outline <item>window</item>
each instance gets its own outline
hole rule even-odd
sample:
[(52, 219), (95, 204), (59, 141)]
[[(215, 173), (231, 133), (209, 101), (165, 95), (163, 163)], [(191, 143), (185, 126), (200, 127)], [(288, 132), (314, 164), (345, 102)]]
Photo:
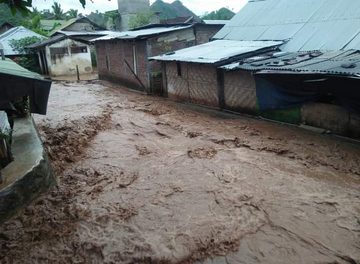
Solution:
[(58, 58), (60, 61), (62, 57), (67, 56), (69, 55), (68, 48), (66, 47), (58, 47), (54, 48), (50, 48), (50, 52), (51, 60), (53, 64), (56, 64)]
[(50, 48), (50, 52), (51, 56), (60, 55), (68, 55), (69, 53), (68, 54), (68, 49), (65, 47), (61, 47), (57, 48)]
[(176, 63), (177, 67), (177, 74), (180, 78), (182, 75), (181, 63), (178, 62)]
[(87, 53), (88, 51), (87, 52), (87, 47), (85, 46), (74, 46), (76, 47), (71, 47), (71, 52), (72, 54), (83, 53)]

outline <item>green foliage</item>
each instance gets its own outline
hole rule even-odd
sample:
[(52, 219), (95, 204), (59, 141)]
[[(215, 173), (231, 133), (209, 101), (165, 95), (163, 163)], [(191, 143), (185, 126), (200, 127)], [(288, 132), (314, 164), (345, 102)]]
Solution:
[(32, 37), (28, 37), (17, 40), (11, 40), (10, 42), (10, 46), (16, 51), (22, 54), (28, 54), (25, 56), (17, 57), (15, 60), (18, 64), (27, 69), (32, 71), (39, 72), (40, 72), (40, 69), (38, 63), (38, 59), (36, 55), (25, 47), (35, 43), (42, 41), (42, 39), (34, 36)]
[(61, 20), (64, 19), (65, 16), (60, 4), (58, 2), (54, 2), (52, 6), (52, 9), (54, 16), (53, 18), (57, 20)]
[(236, 14), (230, 10), (226, 8), (222, 8), (218, 10), (210, 13), (205, 14), (202, 18), (202, 19), (207, 20), (228, 20), (232, 19), (232, 17)]
[(29, 50), (26, 49), (26, 47), (32, 44), (37, 43), (42, 41), (44, 39), (42, 39), (38, 37), (35, 36), (31, 37), (27, 37), (17, 40), (14, 39), (10, 41), (10, 46), (16, 51), (22, 54), (26, 53), (27, 54), (31, 54)]
[(78, 16), (78, 10), (74, 9), (71, 9), (67, 11), (66, 14), (67, 19), (77, 18)]
[(116, 22), (120, 17), (120, 16), (117, 10), (108, 11), (104, 13), (100, 13), (97, 9), (96, 12), (91, 12), (87, 17), (92, 21), (102, 27), (110, 29), (116, 29)]
[(18, 13), (14, 15), (11, 10), (9, 6), (5, 4), (0, 4), (0, 25), (6, 22), (7, 22), (15, 26), (19, 26), (23, 24), (26, 20), (27, 18), (22, 15), (19, 13)]
[(143, 26), (147, 25), (151, 23), (151, 18), (153, 17), (153, 13), (151, 12), (147, 12), (143, 13), (139, 13), (136, 15), (130, 18), (129, 25), (130, 28), (132, 29)]

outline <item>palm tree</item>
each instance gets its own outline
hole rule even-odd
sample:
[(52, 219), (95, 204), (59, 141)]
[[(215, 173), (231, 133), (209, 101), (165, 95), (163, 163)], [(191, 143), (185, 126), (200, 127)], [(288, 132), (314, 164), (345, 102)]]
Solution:
[(78, 10), (73, 9), (69, 9), (71, 10), (67, 11), (67, 13), (66, 13), (68, 17), (68, 18), (72, 19), (70, 18), (77, 18), (78, 16)]
[(61, 6), (58, 2), (54, 2), (54, 4), (52, 6), (53, 13), (54, 15), (54, 19), (58, 20), (62, 20), (64, 18), (64, 14), (62, 8), (61, 10)]

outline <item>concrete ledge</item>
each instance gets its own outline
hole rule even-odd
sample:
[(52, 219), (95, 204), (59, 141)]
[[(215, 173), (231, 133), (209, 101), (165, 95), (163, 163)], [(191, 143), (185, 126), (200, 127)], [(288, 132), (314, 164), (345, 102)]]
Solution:
[(3, 182), (0, 186), (0, 224), (4, 223), (8, 219), (16, 214), (41, 194), (47, 191), (51, 186), (55, 184), (55, 179), (45, 151), (34, 124), (33, 119), (30, 117), (16, 120), (14, 125), (12, 151), (15, 160), (2, 170)]

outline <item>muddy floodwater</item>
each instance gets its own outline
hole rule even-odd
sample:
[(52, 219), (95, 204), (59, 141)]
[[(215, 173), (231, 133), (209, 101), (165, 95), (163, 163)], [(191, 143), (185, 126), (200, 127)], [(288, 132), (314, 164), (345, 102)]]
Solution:
[(0, 263), (196, 263), (243, 264), (262, 263), (298, 263), (311, 264), (360, 263), (360, 149), (358, 145), (330, 136), (317, 134), (297, 128), (172, 102), (164, 99), (144, 95), (102, 82), (60, 82), (53, 84), (47, 117), (34, 116), (50, 157), (59, 185), (35, 201), (15, 218), (0, 227)]

